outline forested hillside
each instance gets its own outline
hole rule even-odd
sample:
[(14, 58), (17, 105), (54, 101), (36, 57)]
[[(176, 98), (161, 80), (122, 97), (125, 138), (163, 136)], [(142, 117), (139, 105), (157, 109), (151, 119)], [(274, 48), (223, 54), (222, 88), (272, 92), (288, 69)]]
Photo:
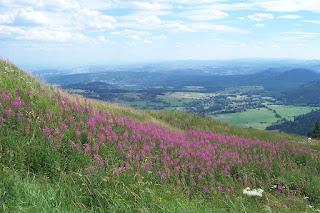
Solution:
[(307, 136), (310, 132), (311, 133), (314, 128), (316, 123), (320, 120), (320, 111), (314, 111), (304, 115), (298, 116), (293, 120), (295, 121), (285, 121), (278, 124), (273, 125), (267, 128), (267, 130), (277, 130), (288, 133), (295, 134), (303, 135)]

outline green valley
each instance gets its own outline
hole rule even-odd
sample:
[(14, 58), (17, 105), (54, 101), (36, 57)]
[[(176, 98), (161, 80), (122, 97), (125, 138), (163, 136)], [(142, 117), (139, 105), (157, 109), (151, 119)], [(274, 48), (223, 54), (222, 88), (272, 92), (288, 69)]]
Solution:
[(300, 116), (319, 109), (318, 107), (302, 107), (298, 106), (278, 105), (267, 105), (263, 108), (254, 109), (250, 109), (243, 112), (231, 113), (220, 114), (213, 116), (215, 118), (232, 125), (249, 128), (254, 128), (264, 130), (268, 127), (280, 121), (285, 120), (292, 121), (295, 117)]

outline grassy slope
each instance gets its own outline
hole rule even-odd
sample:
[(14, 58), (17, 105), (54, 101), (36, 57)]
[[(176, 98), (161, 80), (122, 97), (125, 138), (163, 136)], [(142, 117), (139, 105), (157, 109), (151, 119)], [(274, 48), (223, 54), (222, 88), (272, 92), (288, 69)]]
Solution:
[[(101, 170), (91, 175), (86, 175), (83, 171), (81, 163), (85, 164), (88, 159), (66, 152), (59, 152), (51, 146), (39, 132), (37, 123), (31, 123), (32, 134), (28, 137), (19, 129), (13, 125), (0, 127), (0, 211), (43, 212), (85, 212), (92, 211), (99, 212), (107, 211), (130, 212), (134, 211), (141, 212), (263, 212), (275, 211), (290, 212), (312, 211), (307, 206), (309, 202), (303, 199), (303, 194), (285, 194), (267, 192), (266, 196), (261, 199), (247, 198), (240, 193), (244, 187), (228, 177), (224, 181), (226, 185), (231, 184), (235, 190), (231, 193), (219, 193), (209, 196), (200, 193), (190, 197), (185, 196), (184, 192), (171, 183), (161, 182), (157, 178), (150, 176), (145, 177), (133, 172), (116, 177), (110, 169)], [(294, 143), (303, 143), (304, 139), (283, 134), (276, 134), (250, 129), (242, 129), (228, 126), (212, 119), (190, 114), (175, 112), (151, 111), (137, 111), (96, 101), (89, 102), (97, 108), (106, 110), (113, 114), (125, 115), (143, 121), (151, 121), (163, 125), (168, 128), (182, 131), (190, 128), (213, 131), (224, 134), (231, 134), (253, 138), (274, 141), (290, 141)], [(22, 89), (31, 90), (30, 101), (32, 105), (32, 110), (35, 115), (41, 115), (45, 108), (60, 116), (56, 105), (52, 105), (39, 91), (44, 87), (39, 81), (25, 74), (13, 65), (6, 62), (0, 62), (0, 90), (8, 90), (13, 93), (18, 85)], [(311, 205), (319, 205), (317, 198), (320, 194), (320, 188), (316, 186), (320, 179), (316, 174), (308, 174), (294, 170), (276, 176), (278, 180), (288, 185), (292, 184), (296, 187), (301, 187), (306, 194), (314, 195), (316, 201), (311, 201)], [(315, 141), (312, 147), (319, 150), (319, 144)], [(256, 183), (262, 182), (257, 178)], [(115, 157), (111, 152), (110, 157)]]

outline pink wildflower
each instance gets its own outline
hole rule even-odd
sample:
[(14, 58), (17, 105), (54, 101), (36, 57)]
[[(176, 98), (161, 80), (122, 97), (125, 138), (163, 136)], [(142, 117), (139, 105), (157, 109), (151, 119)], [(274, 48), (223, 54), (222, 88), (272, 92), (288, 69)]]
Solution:
[(86, 155), (90, 155), (91, 153), (91, 148), (89, 144), (86, 144), (85, 150), (84, 150)]
[(94, 117), (90, 117), (88, 120), (88, 124), (87, 122), (89, 128), (94, 131), (96, 126), (96, 122)]
[(94, 157), (94, 159), (97, 165), (101, 167), (104, 166), (104, 162), (99, 155), (95, 154)]
[(18, 109), (22, 107), (23, 106), (23, 102), (19, 96), (18, 96), (13, 100), (12, 104), (14, 108)]
[(11, 109), (7, 109), (6, 112), (7, 117), (11, 117), (13, 114), (13, 113)]
[(209, 193), (210, 191), (210, 189), (206, 184), (203, 188), (204, 192)]
[(45, 128), (42, 130), (44, 134), (48, 137), (51, 136), (51, 129), (49, 128)]
[(81, 136), (81, 132), (78, 130), (77, 129), (75, 133), (76, 137), (80, 138), (79, 137)]
[(99, 133), (98, 136), (98, 140), (99, 144), (101, 144), (105, 142), (105, 137), (103, 133)]
[(8, 102), (10, 99), (10, 97), (8, 93), (7, 92), (3, 92), (5, 93), (1, 93), (3, 94), (1, 95), (4, 102)]
[(18, 88), (16, 88), (16, 95), (19, 95), (20, 91), (20, 89)]

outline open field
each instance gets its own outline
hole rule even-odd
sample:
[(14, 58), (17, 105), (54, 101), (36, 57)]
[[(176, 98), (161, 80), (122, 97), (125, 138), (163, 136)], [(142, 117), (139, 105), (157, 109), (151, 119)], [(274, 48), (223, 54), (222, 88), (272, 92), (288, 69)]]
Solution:
[(295, 120), (294, 119), (294, 117), (301, 115), (306, 114), (314, 110), (319, 109), (316, 107), (311, 107), (297, 106), (293, 106), (287, 105), (289, 106), (283, 105), (269, 105), (268, 107), (271, 109), (276, 111), (281, 117), (291, 121)]
[(194, 92), (172, 92), (174, 93), (170, 93), (166, 95), (167, 98), (174, 99), (202, 99), (207, 97), (211, 95), (214, 95), (214, 93), (210, 94), (206, 93)]
[[(267, 105), (268, 108), (250, 109), (243, 112), (231, 113), (227, 113), (221, 114), (214, 116), (216, 118), (231, 125), (240, 126), (238, 127), (254, 128), (263, 130), (267, 127), (273, 124), (282, 119), (293, 120), (295, 116), (302, 115), (317, 109), (316, 107), (303, 107), (297, 106), (275, 105)], [(276, 115), (280, 115), (280, 117)]]
[(218, 119), (231, 125), (232, 125), (249, 128), (264, 129), (271, 124), (277, 122), (278, 120), (273, 112), (265, 108), (262, 108), (258, 109), (251, 109), (244, 112), (230, 113), (221, 114), (213, 117)]

